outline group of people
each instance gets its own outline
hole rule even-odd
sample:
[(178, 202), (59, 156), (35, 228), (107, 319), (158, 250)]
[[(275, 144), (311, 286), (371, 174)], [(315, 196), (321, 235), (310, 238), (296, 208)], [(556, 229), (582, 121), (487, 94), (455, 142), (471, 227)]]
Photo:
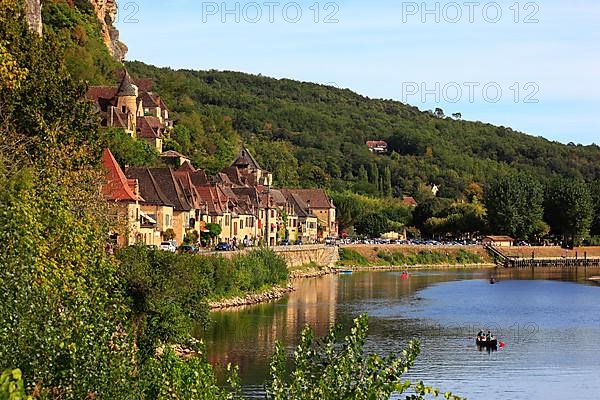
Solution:
[(491, 341), (495, 339), (496, 338), (492, 335), (490, 330), (489, 329), (485, 334), (483, 330), (480, 330), (477, 335), (477, 339), (481, 341)]

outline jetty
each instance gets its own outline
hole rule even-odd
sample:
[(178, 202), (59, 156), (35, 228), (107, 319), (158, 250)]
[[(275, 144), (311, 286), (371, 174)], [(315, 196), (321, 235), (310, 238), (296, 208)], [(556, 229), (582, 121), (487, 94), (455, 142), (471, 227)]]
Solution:
[(507, 268), (575, 268), (600, 267), (600, 248), (578, 248), (571, 250), (558, 247), (501, 247), (487, 246), (487, 250), (491, 254), (495, 261), (497, 266)]

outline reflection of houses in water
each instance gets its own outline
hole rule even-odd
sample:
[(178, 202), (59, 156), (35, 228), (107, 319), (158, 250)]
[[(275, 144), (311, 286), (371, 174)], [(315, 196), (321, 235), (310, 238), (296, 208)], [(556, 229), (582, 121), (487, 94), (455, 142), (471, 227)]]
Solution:
[(257, 375), (257, 383), (262, 382), (277, 341), (282, 341), (289, 348), (297, 345), (303, 328), (307, 325), (312, 326), (316, 337), (323, 337), (336, 322), (336, 310), (338, 291), (338, 279), (334, 275), (318, 279), (309, 279), (296, 282), (297, 290), (290, 294), (286, 302), (267, 304), (229, 311), (218, 312), (211, 315), (216, 324), (204, 334), (208, 345), (208, 359), (213, 364), (227, 365), (229, 363), (238, 364), (243, 375)]
[(309, 325), (313, 328), (316, 337), (325, 336), (330, 328), (336, 324), (336, 311), (338, 291), (338, 281), (337, 277), (328, 276), (324, 278), (307, 280), (298, 283), (298, 290), (289, 297), (287, 311), (287, 324), (291, 334), (285, 337), (285, 342), (297, 342), (294, 337), (304, 326)]

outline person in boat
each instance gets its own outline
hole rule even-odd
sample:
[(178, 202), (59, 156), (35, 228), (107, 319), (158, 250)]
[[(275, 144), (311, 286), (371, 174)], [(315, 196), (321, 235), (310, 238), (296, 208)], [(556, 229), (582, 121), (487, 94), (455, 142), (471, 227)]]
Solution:
[(478, 340), (479, 339), (482, 339), (484, 335), (484, 334), (483, 330), (480, 330), (477, 335)]

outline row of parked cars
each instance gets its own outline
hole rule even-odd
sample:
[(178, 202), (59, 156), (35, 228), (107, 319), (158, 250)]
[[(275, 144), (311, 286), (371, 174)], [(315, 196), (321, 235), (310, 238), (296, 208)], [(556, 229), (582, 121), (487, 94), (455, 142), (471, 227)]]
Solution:
[(431, 246), (455, 246), (478, 245), (481, 243), (475, 240), (438, 241), (434, 240), (399, 240), (377, 239), (350, 239), (343, 239), (339, 240), (339, 244), (352, 245), (358, 245), (362, 244), (371, 245), (407, 245), (424, 246), (422, 245)]

